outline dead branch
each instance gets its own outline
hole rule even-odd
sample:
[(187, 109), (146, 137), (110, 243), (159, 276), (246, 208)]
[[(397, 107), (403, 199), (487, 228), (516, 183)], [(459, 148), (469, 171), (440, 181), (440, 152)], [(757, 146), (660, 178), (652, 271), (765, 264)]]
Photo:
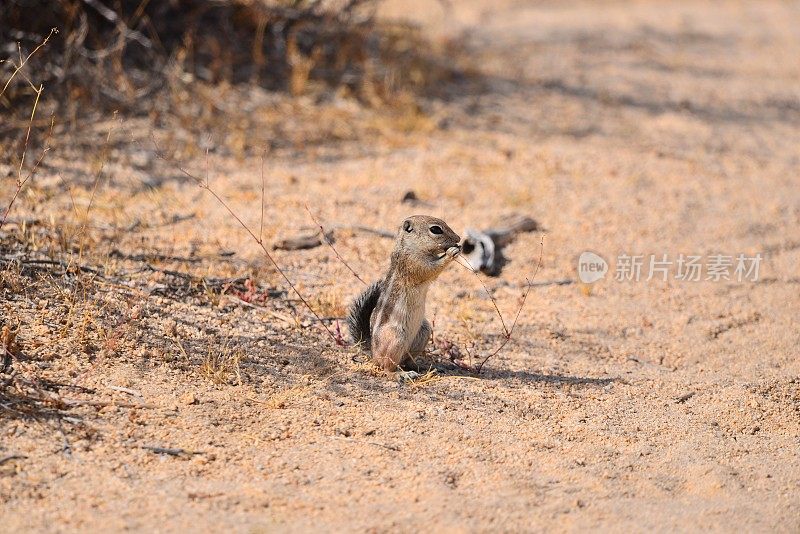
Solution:
[(157, 454), (164, 454), (172, 456), (192, 456), (196, 455), (205, 454), (204, 452), (200, 451), (189, 451), (184, 449), (178, 448), (173, 448), (157, 446), (150, 446), (144, 445), (139, 447), (142, 449), (148, 450)]
[(58, 28), (51, 28), (50, 32), (38, 46), (29, 54), (25, 58), (21, 60), (19, 65), (15, 64), (12, 60), (11, 64), (15, 66), (15, 68), (11, 75), (4, 85), (3, 89), (0, 92), (0, 97), (4, 94), (14, 78), (24, 67), (31, 58), (42, 48), (47, 44), (52, 35), (58, 33)]
[(123, 402), (111, 400), (89, 400), (64, 398), (60, 400), (67, 406), (84, 406), (101, 407), (114, 406), (122, 408), (134, 408), (155, 409), (160, 408), (156, 404)]

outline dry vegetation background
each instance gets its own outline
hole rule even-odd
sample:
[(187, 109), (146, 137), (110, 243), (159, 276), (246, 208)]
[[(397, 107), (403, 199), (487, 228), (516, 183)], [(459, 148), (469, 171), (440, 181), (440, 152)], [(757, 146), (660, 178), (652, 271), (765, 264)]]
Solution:
[[(165, 530), (386, 530), (519, 531), (599, 529), (797, 531), (800, 527), (800, 325), (800, 200), (800, 10), (793, 2), (502, 2), (246, 1), (9, 1), (0, 14), (0, 411), (0, 531)], [(405, 215), (422, 212), (444, 217), (456, 231), (489, 227), (513, 213), (535, 218), (547, 233), (541, 265), (513, 339), (478, 376), (450, 362), (491, 353), (504, 338), (492, 301), (474, 275), (452, 266), (431, 290), (428, 313), (436, 329), (428, 365), (437, 371), (414, 383), (397, 383), (335, 340), (347, 302), (363, 287), (327, 245), (285, 251), (285, 240), (320, 241), (319, 220), (342, 258), (364, 279), (375, 279), (385, 267), (392, 242), (384, 237)], [(586, 249), (613, 260), (620, 253), (765, 255), (758, 282), (575, 282), (575, 259)], [(522, 234), (505, 250), (510, 262), (498, 277), (482, 279), (509, 322), (541, 254), (539, 233)], [(317, 313), (311, 314), (269, 258), (273, 258)], [(264, 240), (268, 257), (236, 219)]]

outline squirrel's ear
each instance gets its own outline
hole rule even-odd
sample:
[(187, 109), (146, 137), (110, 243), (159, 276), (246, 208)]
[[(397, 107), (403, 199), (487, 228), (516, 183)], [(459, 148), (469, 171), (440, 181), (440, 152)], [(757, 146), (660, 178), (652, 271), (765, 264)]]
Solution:
[(413, 228), (412, 227), (411, 221), (406, 220), (403, 224), (403, 229), (407, 232), (411, 232)]

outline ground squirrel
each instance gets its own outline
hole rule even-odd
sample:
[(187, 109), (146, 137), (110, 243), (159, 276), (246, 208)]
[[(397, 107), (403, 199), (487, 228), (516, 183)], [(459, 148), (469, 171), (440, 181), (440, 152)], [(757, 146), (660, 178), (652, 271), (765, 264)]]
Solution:
[(388, 272), (357, 297), (348, 310), (348, 324), (351, 335), (355, 343), (371, 350), (373, 361), (387, 371), (395, 371), (404, 363), (423, 352), (433, 330), (424, 316), (427, 291), (430, 285), (460, 251), (459, 236), (441, 219), (417, 214), (404, 220), (398, 232)]

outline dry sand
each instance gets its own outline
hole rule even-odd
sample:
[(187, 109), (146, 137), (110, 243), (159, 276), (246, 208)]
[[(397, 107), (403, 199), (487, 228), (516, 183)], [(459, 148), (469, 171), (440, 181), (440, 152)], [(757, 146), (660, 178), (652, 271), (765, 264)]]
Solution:
[[(607, 278), (591, 286), (546, 284), (533, 288), (513, 339), (477, 378), (445, 362), (432, 380), (404, 385), (373, 370), (362, 358), (333, 345), (244, 233), (216, 202), (166, 163), (136, 166), (143, 149), (121, 142), (103, 175), (92, 224), (130, 227), (126, 232), (94, 232), (93, 250), (203, 257), (199, 263), (151, 261), (154, 266), (214, 277), (249, 276), (274, 292), (255, 308), (229, 296), (174, 292), (167, 277), (142, 272), (130, 288), (103, 284), (69, 321), (45, 280), (16, 291), (7, 277), (1, 305), (6, 318), (20, 321), (21, 368), (35, 369), (49, 380), (93, 389), (59, 388), (61, 398), (148, 404), (147, 408), (81, 405), (31, 418), (0, 414), (0, 531), (388, 531), (696, 530), (797, 532), (800, 528), (800, 275), (800, 9), (796, 2), (640, 2), (455, 2), (444, 34), (466, 31), (471, 54), (487, 75), (483, 90), (425, 104), (426, 118), (407, 132), (377, 127), (354, 139), (277, 151), (266, 163), (265, 237), (270, 242), (312, 226), (305, 203), (327, 227), (357, 223), (390, 230), (412, 211), (441, 216), (456, 230), (486, 227), (510, 212), (531, 215), (547, 230), (539, 283), (575, 278), (579, 253), (594, 250), (612, 263)], [(431, 290), (427, 307), (438, 337), (484, 355), (501, 341), (502, 328), (476, 277), (454, 265)], [(758, 281), (615, 281), (615, 259), (621, 254), (763, 255)], [(343, 305), (363, 287), (325, 247), (274, 255), (324, 316), (341, 316)], [(95, 162), (55, 155), (13, 215), (59, 218), (73, 208), (57, 172), (75, 183), (76, 203), (85, 207)], [(249, 225), (259, 227), (259, 158), (211, 156), (211, 181)], [(484, 278), (509, 321), (539, 257), (539, 232), (519, 237), (506, 251), (510, 261), (499, 278)], [(338, 231), (336, 249), (363, 278), (376, 278), (386, 266), (391, 241), (368, 234)], [(333, 115), (320, 114), (320, 128), (349, 128), (378, 116), (342, 101)], [(63, 336), (66, 323), (73, 339), (81, 325), (90, 325), (80, 348)], [(399, 200), (410, 189), (429, 204), (411, 206)], [(135, 270), (143, 263), (115, 258), (108, 266)], [(143, 448), (151, 446), (200, 452), (175, 456)], [(92, 319), (110, 310), (116, 318), (93, 330)], [(203, 156), (187, 164), (202, 176)], [(12, 188), (11, 178), (2, 180), (3, 198)], [(435, 27), (438, 13), (422, 20)], [(172, 223), (174, 214), (196, 216)]]

